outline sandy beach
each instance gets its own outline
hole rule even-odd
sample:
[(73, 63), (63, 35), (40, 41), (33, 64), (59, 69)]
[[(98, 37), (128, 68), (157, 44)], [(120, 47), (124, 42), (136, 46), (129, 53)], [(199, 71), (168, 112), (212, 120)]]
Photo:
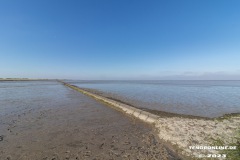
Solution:
[[(46, 105), (34, 108), (33, 105), (38, 103), (37, 99), (33, 101), (30, 105), (15, 112), (10, 113), (0, 117), (0, 159), (7, 160), (30, 160), (34, 159), (38, 160), (87, 159), (141, 159), (160, 159), (169, 160), (181, 159), (168, 146), (165, 142), (161, 141), (151, 126), (131, 117), (125, 115), (95, 100), (69, 88), (64, 87), (67, 91), (67, 98), (62, 101), (57, 99), (58, 103), (56, 106)], [(54, 98), (50, 100), (54, 102)]]

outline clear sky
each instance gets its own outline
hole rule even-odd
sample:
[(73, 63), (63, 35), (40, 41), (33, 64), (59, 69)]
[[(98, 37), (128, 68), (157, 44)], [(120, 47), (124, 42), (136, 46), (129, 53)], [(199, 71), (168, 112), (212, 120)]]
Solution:
[(0, 0), (0, 77), (56, 78), (77, 79), (197, 79), (240, 79), (240, 0), (234, 0), (141, 0)]

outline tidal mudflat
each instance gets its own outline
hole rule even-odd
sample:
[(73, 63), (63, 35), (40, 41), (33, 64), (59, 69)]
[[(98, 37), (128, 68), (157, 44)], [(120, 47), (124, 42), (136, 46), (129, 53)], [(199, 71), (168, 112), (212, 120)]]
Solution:
[(46, 160), (69, 159), (148, 159), (179, 159), (179, 157), (164, 143), (159, 140), (150, 126), (110, 108), (82, 94), (64, 86), (56, 82), (39, 82), (1, 82), (0, 85), (0, 140), (0, 159), (5, 159), (12, 160), (16, 159), (20, 160), (37, 159)]
[[(165, 141), (170, 143), (175, 146), (178, 153), (183, 154), (194, 159), (197, 158), (205, 159), (204, 156), (221, 156), (225, 156), (229, 159), (237, 160), (240, 156), (240, 118), (240, 114), (227, 114), (223, 116), (215, 118), (210, 118), (188, 115), (177, 114), (148, 109), (149, 108), (139, 108), (131, 106), (131, 104), (127, 104), (121, 99), (117, 99), (114, 97), (109, 97), (110, 93), (104, 93), (100, 91), (92, 89), (81, 88), (77, 89), (77, 86), (72, 86), (81, 92), (111, 104), (117, 109), (123, 110), (127, 114), (140, 119), (148, 123), (148, 117), (147, 115), (154, 114), (154, 119), (151, 120), (158, 132), (159, 138)], [(217, 150), (211, 149), (203, 150), (199, 149), (191, 150), (190, 147), (192, 146), (234, 146), (237, 148), (234, 150)], [(142, 110), (145, 116), (141, 116), (140, 117)]]

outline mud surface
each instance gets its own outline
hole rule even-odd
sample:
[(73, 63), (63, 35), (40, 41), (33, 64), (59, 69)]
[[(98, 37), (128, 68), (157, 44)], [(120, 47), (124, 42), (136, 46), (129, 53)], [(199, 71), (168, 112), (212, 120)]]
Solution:
[[(57, 105), (53, 107), (54, 97), (47, 103), (42, 103), (44, 106), (39, 105), (40, 100), (35, 99), (31, 104), (31, 106), (23, 107), (15, 112), (14, 111), (0, 117), (0, 160), (28, 160), (36, 159), (47, 160), (70, 159), (74, 160), (83, 159), (135, 159), (179, 159), (176, 155), (157, 139), (154, 132), (151, 127), (137, 120), (133, 119), (98, 102), (82, 94), (62, 86), (66, 93), (61, 99), (57, 98)], [(18, 102), (23, 105), (29, 104), (24, 102)], [(39, 107), (34, 107), (35, 104)]]
[[(186, 159), (186, 155), (190, 160), (194, 157), (198, 158), (208, 154), (218, 154), (221, 152), (218, 150), (190, 150), (188, 146), (199, 146), (210, 145), (208, 146), (214, 145), (215, 142), (221, 142), (221, 145), (230, 146), (232, 145), (235, 146), (239, 144), (240, 118), (240, 114), (228, 114), (221, 117), (215, 118), (206, 118), (194, 116), (190, 116), (170, 113), (142, 108), (140, 109), (158, 115), (158, 119), (155, 121), (154, 126), (158, 131), (158, 136), (165, 141), (169, 142), (176, 147), (175, 150), (180, 154), (184, 154)], [(88, 89), (89, 92), (93, 92), (103, 95), (107, 95), (97, 91)], [(123, 101), (107, 96), (109, 98), (119, 102), (124, 103)], [(232, 157), (230, 154), (226, 154), (228, 159)]]

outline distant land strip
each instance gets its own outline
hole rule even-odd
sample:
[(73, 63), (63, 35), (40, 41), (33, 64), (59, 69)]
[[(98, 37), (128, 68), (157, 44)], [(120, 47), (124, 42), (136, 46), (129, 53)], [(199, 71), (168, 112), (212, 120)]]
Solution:
[(38, 79), (24, 78), (0, 78), (0, 81), (56, 81), (56, 79)]

